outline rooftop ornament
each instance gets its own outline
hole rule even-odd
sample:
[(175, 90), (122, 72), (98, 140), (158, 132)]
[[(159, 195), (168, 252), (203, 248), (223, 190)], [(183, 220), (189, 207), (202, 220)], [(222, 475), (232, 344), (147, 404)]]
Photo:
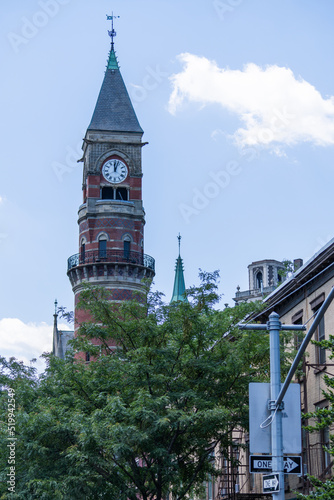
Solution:
[(107, 15), (107, 20), (110, 20), (111, 22), (111, 30), (108, 30), (108, 33), (111, 38), (111, 49), (113, 52), (114, 48), (114, 37), (116, 37), (116, 30), (115, 32), (113, 23), (114, 19), (121, 17), (119, 16), (114, 16), (112, 11), (112, 15)]

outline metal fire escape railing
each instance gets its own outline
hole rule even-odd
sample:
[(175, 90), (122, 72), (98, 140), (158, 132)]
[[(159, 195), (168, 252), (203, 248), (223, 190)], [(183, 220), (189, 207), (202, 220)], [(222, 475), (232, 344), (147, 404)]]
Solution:
[(77, 266), (88, 264), (110, 263), (131, 264), (143, 266), (155, 271), (155, 259), (152, 257), (141, 252), (117, 250), (88, 250), (83, 253), (75, 254), (68, 258), (68, 271)]

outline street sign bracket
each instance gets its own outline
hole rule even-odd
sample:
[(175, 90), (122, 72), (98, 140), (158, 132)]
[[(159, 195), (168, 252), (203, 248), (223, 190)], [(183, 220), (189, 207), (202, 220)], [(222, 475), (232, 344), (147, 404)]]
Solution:
[(284, 401), (281, 402), (279, 406), (277, 406), (277, 404), (276, 400), (269, 400), (268, 403), (268, 409), (269, 411), (278, 409), (280, 410), (284, 410)]

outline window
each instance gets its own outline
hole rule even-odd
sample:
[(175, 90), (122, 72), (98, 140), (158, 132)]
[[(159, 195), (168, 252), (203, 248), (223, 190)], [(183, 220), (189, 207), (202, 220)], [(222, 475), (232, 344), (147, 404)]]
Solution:
[(114, 188), (112, 187), (102, 187), (102, 191), (101, 196), (102, 199), (106, 199), (113, 200), (114, 198)]
[(85, 263), (85, 244), (84, 241), (81, 245), (81, 263)]
[(303, 467), (302, 471), (302, 475), (305, 476), (308, 472), (308, 462), (309, 460), (307, 451), (309, 447), (308, 435), (307, 431), (303, 427), (303, 426), (307, 425), (307, 421), (303, 420), (302, 419), (302, 467)]
[[(207, 500), (214, 500), (214, 496), (215, 496), (214, 492), (215, 486), (215, 477), (210, 474), (209, 473), (207, 480)], [(210, 460), (213, 464), (215, 461), (215, 453), (213, 450), (210, 454)]]
[(86, 352), (86, 362), (90, 362), (90, 353), (88, 352)]
[(213, 476), (209, 475), (207, 485), (207, 500), (214, 500), (214, 480)]
[(251, 491), (254, 489), (255, 485), (255, 474), (251, 473), (250, 470), (250, 461), (249, 456), (250, 458), (249, 441), (249, 434), (245, 432), (245, 448), (246, 446), (245, 454), (245, 458), (246, 470), (247, 480), (249, 484), (250, 490)]
[(125, 240), (124, 243), (124, 258), (128, 260), (130, 257), (130, 248), (131, 242), (129, 240)]
[(116, 189), (116, 200), (127, 201), (128, 199), (128, 190), (126, 188), (122, 187)]
[[(322, 317), (317, 329), (317, 337), (316, 337), (318, 341), (322, 341), (325, 340), (325, 330), (324, 317)], [(322, 347), (317, 346), (317, 362), (320, 364), (325, 364), (326, 362), (326, 349)]]
[[(303, 331), (296, 331), (294, 335), (294, 342), (295, 348), (297, 351), (300, 347), (302, 343), (304, 336)], [(292, 317), (292, 324), (297, 325), (303, 325), (303, 311), (302, 309), (295, 313)]]
[[(325, 340), (325, 321), (323, 316), (319, 324), (315, 333), (315, 341), (321, 341)], [(326, 349), (315, 345), (316, 353), (316, 358), (315, 360), (316, 364), (326, 364)], [(318, 311), (321, 307), (323, 303), (325, 298), (325, 294), (323, 293), (317, 297), (317, 298), (310, 302), (310, 305), (314, 313)]]
[(277, 283), (279, 283), (279, 285), (282, 281), (282, 276), (280, 272), (280, 271), (282, 272), (281, 268), (280, 270), (279, 268), (277, 271)]
[(256, 289), (261, 289), (262, 291), (263, 285), (263, 277), (262, 272), (259, 271), (256, 275)]
[(100, 259), (106, 258), (107, 256), (107, 240), (105, 239), (100, 239), (99, 242), (99, 254), (98, 254)]
[(120, 187), (116, 188), (108, 186), (105, 186), (101, 188), (101, 199), (110, 200), (114, 200), (127, 201), (128, 199), (128, 189), (124, 187)]
[(330, 438), (329, 429), (330, 428), (326, 427), (320, 430), (320, 437), (322, 448), (323, 456), (322, 454), (323, 471), (327, 472), (326, 476), (330, 471), (325, 470), (329, 467), (329, 466), (331, 462), (331, 457), (329, 453), (325, 448), (329, 448), (330, 446)]
[[(331, 475), (331, 468), (332, 462), (330, 453), (325, 449), (330, 447), (330, 438), (329, 427), (324, 427), (319, 430), (318, 439), (319, 439), (318, 444), (320, 444), (320, 463), (322, 472), (321, 476), (324, 477)], [(324, 400), (314, 405), (316, 410), (328, 410), (328, 401)]]

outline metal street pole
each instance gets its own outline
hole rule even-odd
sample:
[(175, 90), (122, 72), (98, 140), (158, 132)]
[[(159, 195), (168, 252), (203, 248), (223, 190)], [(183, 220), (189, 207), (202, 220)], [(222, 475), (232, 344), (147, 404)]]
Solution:
[(293, 330), (298, 331), (307, 329), (303, 325), (281, 325), (278, 313), (272, 312), (269, 317), (268, 324), (247, 324), (245, 325), (239, 324), (240, 330), (264, 330), (269, 331), (270, 341), (270, 394), (269, 409), (271, 412), (271, 442), (272, 464), (272, 473), (279, 474), (279, 487), (280, 491), (271, 493), (274, 500), (285, 500), (284, 483), (283, 437), (282, 426), (282, 411), (283, 407), (282, 402), (277, 406), (277, 399), (281, 389), (280, 354), (280, 339), (279, 334), (280, 330)]
[(280, 339), (279, 334), (281, 327), (278, 313), (272, 312), (269, 317), (268, 327), (270, 338), (270, 396), (269, 407), (272, 417), (271, 425), (272, 463), (272, 471), (279, 474), (279, 483), (280, 491), (272, 493), (273, 499), (280, 500), (285, 500), (284, 483), (283, 443), (282, 426), (282, 406), (277, 407), (276, 402), (281, 386), (280, 352)]

